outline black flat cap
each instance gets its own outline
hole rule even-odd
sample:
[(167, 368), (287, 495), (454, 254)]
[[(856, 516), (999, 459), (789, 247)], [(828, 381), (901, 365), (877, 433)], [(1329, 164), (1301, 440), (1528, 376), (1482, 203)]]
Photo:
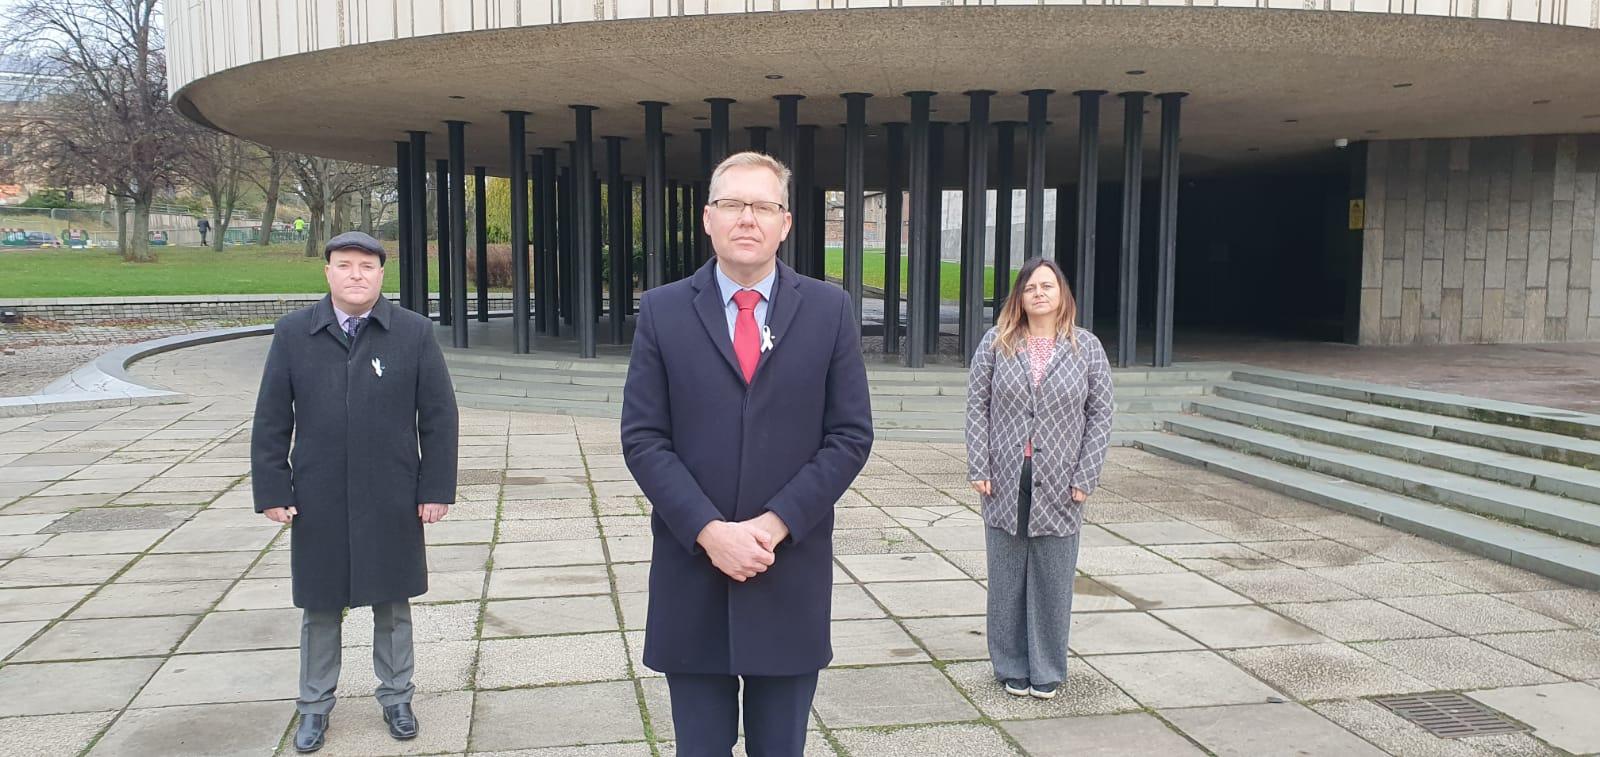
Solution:
[(325, 260), (331, 259), (331, 252), (347, 249), (354, 249), (378, 256), (381, 265), (386, 264), (387, 254), (380, 242), (368, 234), (358, 231), (349, 231), (337, 235), (326, 244), (324, 252)]

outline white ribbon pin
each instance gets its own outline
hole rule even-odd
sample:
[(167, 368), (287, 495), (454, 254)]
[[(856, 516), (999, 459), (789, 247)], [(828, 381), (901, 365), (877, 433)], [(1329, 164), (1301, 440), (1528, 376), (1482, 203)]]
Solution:
[(371, 361), (371, 365), (374, 372), (377, 377), (381, 378), (384, 372), (384, 368), (381, 359), (375, 357)]
[(762, 328), (762, 340), (760, 350), (763, 353), (772, 349), (774, 345), (774, 338), (769, 327), (764, 325)]

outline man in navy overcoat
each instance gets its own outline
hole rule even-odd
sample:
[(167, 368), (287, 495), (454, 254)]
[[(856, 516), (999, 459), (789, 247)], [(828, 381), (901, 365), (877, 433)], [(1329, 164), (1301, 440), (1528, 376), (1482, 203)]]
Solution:
[(857, 323), (845, 291), (804, 276), (776, 260), (776, 250), (793, 223), (787, 208), (788, 169), (768, 156), (744, 152), (728, 158), (714, 171), (702, 221), (717, 255), (687, 279), (649, 290), (642, 299), (625, 391), (621, 435), (627, 465), (652, 505), (653, 552), (644, 664), (667, 675), (680, 756), (728, 757), (737, 739), (742, 681), (746, 748), (751, 757), (800, 757), (818, 671), (829, 663), (834, 506), (867, 461), (873, 437), (869, 394)]

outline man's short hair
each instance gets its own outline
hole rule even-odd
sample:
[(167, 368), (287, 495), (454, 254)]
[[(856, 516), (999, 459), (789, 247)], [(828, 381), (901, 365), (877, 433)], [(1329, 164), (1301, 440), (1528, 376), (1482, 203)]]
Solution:
[(332, 252), (342, 250), (354, 250), (375, 255), (379, 258), (380, 267), (386, 264), (386, 252), (380, 242), (368, 234), (358, 231), (349, 231), (336, 236), (327, 243), (324, 252), (325, 261), (330, 260)]
[(718, 192), (718, 186), (724, 174), (728, 169), (736, 167), (757, 166), (765, 168), (773, 172), (778, 177), (782, 195), (782, 204), (787, 208), (789, 204), (788, 192), (791, 179), (791, 171), (783, 163), (767, 154), (753, 151), (745, 151), (728, 156), (717, 166), (712, 174), (708, 194), (712, 200), (721, 199)]

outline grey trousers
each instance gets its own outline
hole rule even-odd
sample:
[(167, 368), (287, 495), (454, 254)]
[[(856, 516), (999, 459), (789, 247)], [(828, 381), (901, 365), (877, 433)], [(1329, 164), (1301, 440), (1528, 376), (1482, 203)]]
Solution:
[[(999, 680), (1024, 680), (1036, 684), (1057, 684), (1065, 681), (1074, 575), (1078, 558), (1079, 535), (1026, 537), (1013, 536), (1000, 529), (985, 526), (988, 575), (987, 616), (988, 644), (995, 676)], [(1025, 475), (1019, 508), (1031, 506), (1031, 487)]]
[[(300, 693), (296, 707), (302, 714), (328, 714), (334, 708), (336, 687), (340, 676), (342, 643), (342, 610), (308, 610), (303, 613), (300, 653)], [(373, 606), (373, 667), (379, 683), (375, 693), (379, 703), (385, 707), (410, 702), (414, 691), (412, 680), (414, 668), (411, 609), (407, 599)]]

